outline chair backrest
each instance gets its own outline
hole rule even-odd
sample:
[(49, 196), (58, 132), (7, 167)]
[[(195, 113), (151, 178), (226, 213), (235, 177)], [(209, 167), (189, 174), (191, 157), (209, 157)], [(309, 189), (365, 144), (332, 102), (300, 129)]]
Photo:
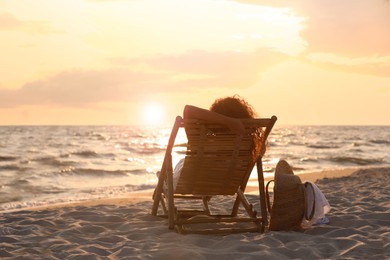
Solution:
[(187, 150), (181, 175), (178, 182), (175, 193), (178, 194), (209, 195), (234, 195), (241, 184), (246, 185), (257, 158), (254, 157), (253, 150), (253, 145), (254, 135), (260, 133), (261, 135), (260, 139), (264, 146), (268, 135), (276, 120), (276, 116), (269, 119), (242, 119), (246, 130), (244, 134), (236, 134), (232, 132), (224, 126), (220, 125), (207, 123), (196, 120), (183, 120), (182, 125), (185, 129), (188, 141)]

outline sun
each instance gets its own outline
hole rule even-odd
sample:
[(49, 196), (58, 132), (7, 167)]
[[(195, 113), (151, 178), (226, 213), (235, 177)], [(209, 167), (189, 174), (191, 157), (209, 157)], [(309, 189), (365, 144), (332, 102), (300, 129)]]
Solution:
[(144, 122), (149, 125), (154, 125), (161, 124), (163, 121), (164, 116), (165, 112), (163, 106), (159, 105), (161, 104), (153, 103), (151, 103), (146, 105), (145, 104), (143, 116), (144, 118)]

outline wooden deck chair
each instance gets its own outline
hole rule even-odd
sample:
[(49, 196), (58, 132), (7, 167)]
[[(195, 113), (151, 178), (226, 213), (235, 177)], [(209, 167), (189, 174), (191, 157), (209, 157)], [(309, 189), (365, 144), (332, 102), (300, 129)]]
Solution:
[[(254, 161), (252, 151), (254, 129), (262, 129), (262, 140), (263, 146), (277, 119), (274, 115), (273, 117), (266, 119), (242, 119), (247, 133), (241, 134), (235, 134), (224, 126), (211, 123), (207, 123), (196, 120), (187, 120), (177, 117), (170, 136), (158, 182), (153, 195), (152, 215), (157, 215), (159, 210), (164, 212), (158, 215), (167, 217), (169, 229), (175, 228), (179, 233), (220, 233), (243, 232), (263, 232), (268, 224), (262, 163), (261, 156)], [(185, 128), (188, 140), (187, 149), (181, 174), (175, 190), (173, 183), (172, 151), (179, 128)], [(261, 217), (257, 217), (257, 213), (244, 195), (245, 188), (255, 164), (257, 164)], [(233, 196), (231, 210), (229, 214), (214, 214), (210, 211), (208, 202), (211, 197), (217, 195)], [(179, 199), (199, 199), (203, 204), (203, 210), (183, 210), (176, 207)], [(194, 227), (193, 223), (204, 227), (205, 222), (207, 227), (212, 223), (213, 228), (195, 229), (188, 229), (189, 226)], [(244, 209), (245, 216), (237, 215), (241, 203)]]

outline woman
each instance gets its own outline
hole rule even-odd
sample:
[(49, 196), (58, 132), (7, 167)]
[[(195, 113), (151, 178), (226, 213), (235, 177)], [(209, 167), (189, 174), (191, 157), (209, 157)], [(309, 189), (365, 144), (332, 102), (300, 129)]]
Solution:
[[(255, 118), (256, 114), (251, 105), (243, 99), (236, 95), (235, 96), (222, 98), (215, 100), (213, 104), (211, 105), (210, 110), (203, 109), (195, 106), (186, 105), (183, 112), (184, 119), (197, 119), (220, 124), (225, 125), (232, 131), (236, 133), (244, 133), (245, 129), (243, 124), (240, 119), (248, 119)], [(254, 161), (261, 155), (265, 154), (265, 147), (262, 147), (261, 136), (262, 131), (258, 129), (254, 130), (253, 140), (252, 157)], [(174, 187), (176, 187), (183, 165), (185, 159), (181, 159), (175, 167), (173, 174), (173, 181)]]

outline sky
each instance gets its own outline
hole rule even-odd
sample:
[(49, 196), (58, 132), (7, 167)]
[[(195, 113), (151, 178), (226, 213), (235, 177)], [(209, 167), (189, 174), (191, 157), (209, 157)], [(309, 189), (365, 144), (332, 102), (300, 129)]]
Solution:
[(390, 125), (390, 1), (382, 0), (259, 0), (253, 1), (199, 0), (0, 0), (0, 125), (103, 125), (107, 124), (132, 125), (153, 125), (172, 124), (176, 115), (181, 115), (185, 104), (208, 108), (216, 98), (238, 95), (247, 100), (261, 117), (277, 116), (280, 125)]

